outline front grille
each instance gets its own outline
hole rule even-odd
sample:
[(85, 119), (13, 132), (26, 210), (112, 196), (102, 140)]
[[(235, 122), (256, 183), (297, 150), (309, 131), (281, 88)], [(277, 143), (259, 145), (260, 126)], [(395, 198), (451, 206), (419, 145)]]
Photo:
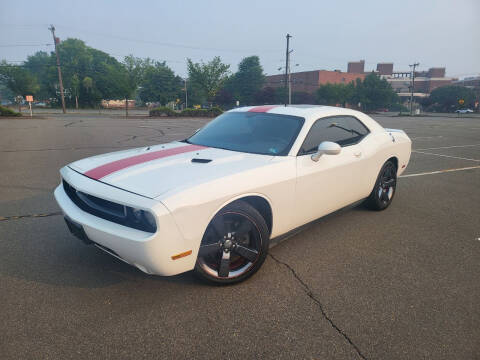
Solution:
[(154, 233), (157, 229), (156, 226), (148, 222), (144, 219), (133, 216), (133, 208), (90, 195), (77, 190), (63, 179), (62, 181), (64, 190), (70, 199), (82, 210), (88, 213), (106, 220), (119, 224), (140, 230)]

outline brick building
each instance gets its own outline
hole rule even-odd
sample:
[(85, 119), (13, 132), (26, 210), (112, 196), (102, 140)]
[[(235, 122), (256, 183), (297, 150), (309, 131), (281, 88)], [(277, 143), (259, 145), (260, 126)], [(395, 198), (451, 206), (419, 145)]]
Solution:
[(392, 75), (393, 73), (393, 63), (378, 63), (377, 66), (377, 73), (380, 75)]
[[(427, 71), (419, 71), (415, 72), (415, 80), (414, 91), (415, 93), (430, 94), (432, 90), (442, 86), (451, 85), (455, 79), (450, 77), (445, 76), (446, 71), (445, 68), (431, 68)], [(394, 90), (401, 96), (406, 93), (410, 93), (411, 79), (411, 72), (407, 71), (398, 71), (388, 75), (380, 75), (389, 82)]]
[(347, 68), (347, 72), (350, 73), (364, 74), (364, 72), (365, 60), (361, 60), (357, 62), (348, 62)]
[[(301, 92), (314, 93), (320, 86), (328, 83), (335, 84), (342, 83), (346, 84), (356, 80), (358, 78), (363, 79), (366, 75), (362, 73), (346, 73), (339, 70), (332, 71), (322, 70), (316, 70), (314, 71), (310, 71), (291, 73), (292, 92)], [(269, 87), (276, 88), (285, 86), (283, 73), (282, 74), (267, 76), (266, 78), (265, 87)]]

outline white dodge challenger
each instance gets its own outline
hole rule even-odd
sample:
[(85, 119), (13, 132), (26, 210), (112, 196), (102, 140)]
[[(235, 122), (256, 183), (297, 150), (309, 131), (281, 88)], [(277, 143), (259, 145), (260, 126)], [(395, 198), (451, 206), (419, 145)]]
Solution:
[(219, 116), (185, 140), (96, 156), (74, 162), (60, 169), (62, 183), (55, 189), (55, 197), (64, 214), (69, 230), (86, 243), (93, 245), (147, 273), (168, 276), (192, 270), (203, 279), (223, 284), (239, 282), (254, 274), (266, 259), (270, 241), (318, 218), (361, 200), (371, 209), (382, 210), (389, 206), (395, 194), (397, 178), (406, 168), (411, 154), (411, 140), (402, 130), (386, 129), (362, 112), (341, 108), (308, 105), (290, 106), (279, 105), (236, 108)]

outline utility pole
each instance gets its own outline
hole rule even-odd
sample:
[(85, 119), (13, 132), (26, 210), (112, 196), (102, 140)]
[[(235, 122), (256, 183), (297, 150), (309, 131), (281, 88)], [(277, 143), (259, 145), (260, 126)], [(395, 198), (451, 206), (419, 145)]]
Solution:
[(291, 104), (291, 91), (290, 64), (289, 66), (290, 60), (290, 53), (294, 50), (290, 51), (289, 48), (289, 41), (292, 36), (288, 33), (286, 36), (287, 43), (286, 52), (286, 56), (285, 77), (285, 88), (286, 96), (287, 98), (285, 102), (285, 107), (287, 104)]
[(60, 90), (62, 105), (63, 112), (65, 115), (66, 111), (65, 102), (63, 85), (62, 76), (59, 57), (57, 46), (57, 43), (59, 39), (55, 36), (55, 27), (52, 25), (50, 25), (49, 29), (52, 33), (55, 48), (56, 56), (56, 63), (57, 65), (59, 82)]
[(411, 86), (410, 106), (410, 116), (414, 115), (413, 114), (413, 96), (414, 92), (415, 76), (415, 69), (418, 65), (419, 67), (419, 63), (415, 63), (410, 65), (409, 66), (414, 69), (412, 69), (412, 73), (411, 78), (412, 79)]
[(184, 79), (185, 91), (185, 108), (188, 108), (188, 97), (187, 82), (187, 78)]

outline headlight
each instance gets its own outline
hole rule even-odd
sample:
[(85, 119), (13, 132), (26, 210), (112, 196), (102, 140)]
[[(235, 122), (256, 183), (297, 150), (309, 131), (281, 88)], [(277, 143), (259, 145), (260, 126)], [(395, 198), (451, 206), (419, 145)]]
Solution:
[(131, 207), (127, 207), (127, 212), (129, 220), (132, 224), (134, 228), (149, 232), (156, 232), (157, 228), (154, 215), (147, 211)]
[(156, 230), (156, 224), (154, 216), (149, 212), (143, 211), (143, 215), (145, 222), (149, 224), (151, 228), (155, 228)]

